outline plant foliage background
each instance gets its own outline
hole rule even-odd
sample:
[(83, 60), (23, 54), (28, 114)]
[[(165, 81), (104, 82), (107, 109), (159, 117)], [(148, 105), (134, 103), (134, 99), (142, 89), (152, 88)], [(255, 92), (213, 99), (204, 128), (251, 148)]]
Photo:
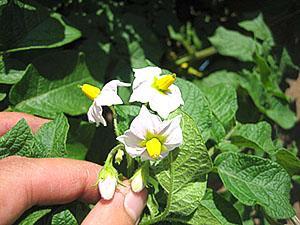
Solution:
[[(299, 206), (300, 161), (298, 148), (300, 139), (295, 106), (284, 91), (289, 87), (285, 79), (296, 79), (299, 70), (300, 6), (298, 1), (166, 1), (145, 1), (141, 0), (123, 1), (64, 0), (48, 1), (36, 1), (0, 0), (0, 110), (25, 112), (54, 120), (41, 128), (36, 134), (32, 134), (25, 120), (19, 121), (17, 125), (0, 139), (0, 158), (18, 154), (30, 157), (66, 157), (103, 163), (108, 152), (116, 143), (113, 125), (96, 128), (87, 122), (86, 113), (91, 102), (81, 92), (78, 86), (85, 83), (101, 86), (106, 82), (115, 78), (128, 82), (132, 81), (132, 69), (154, 64), (177, 74), (177, 84), (181, 90), (185, 103), (180, 112), (183, 116), (184, 145), (158, 166), (154, 174), (159, 184), (158, 190), (150, 191), (148, 202), (141, 224), (208, 224), (254, 224), (258, 220), (263, 224), (275, 224), (296, 216), (292, 205)], [(79, 224), (91, 208), (80, 201), (65, 205), (31, 208), (15, 224)], [(139, 106), (116, 106), (118, 125), (121, 132), (125, 131), (139, 110)], [(119, 93), (126, 103), (131, 92), (124, 88)], [(121, 164), (119, 170), (128, 175), (125, 166)], [(111, 116), (107, 110), (107, 119)]]

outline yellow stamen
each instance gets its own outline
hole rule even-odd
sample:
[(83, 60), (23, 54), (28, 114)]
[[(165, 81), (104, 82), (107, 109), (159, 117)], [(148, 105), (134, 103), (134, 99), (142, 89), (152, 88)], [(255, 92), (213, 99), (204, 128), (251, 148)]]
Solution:
[(162, 145), (160, 141), (156, 138), (153, 138), (149, 140), (146, 143), (146, 148), (148, 153), (151, 158), (156, 159), (160, 156), (162, 149)]
[(99, 88), (89, 84), (84, 84), (81, 86), (80, 87), (82, 91), (86, 96), (92, 100), (93, 100), (100, 94), (101, 90)]
[(157, 79), (155, 79), (154, 83), (154, 87), (158, 89), (158, 90), (163, 92), (168, 91), (169, 91), (169, 87), (174, 83), (176, 79), (176, 75), (174, 74), (168, 74), (170, 75), (165, 75)]

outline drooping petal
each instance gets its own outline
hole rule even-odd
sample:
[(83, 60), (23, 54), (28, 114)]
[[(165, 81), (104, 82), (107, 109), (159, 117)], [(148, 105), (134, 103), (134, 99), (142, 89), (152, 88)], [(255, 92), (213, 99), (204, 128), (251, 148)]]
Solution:
[(165, 124), (162, 127), (162, 129), (159, 134), (165, 137), (166, 139), (164, 143), (163, 143), (169, 152), (182, 144), (183, 140), (182, 130), (180, 126), (181, 116), (176, 116), (176, 117), (170, 120), (162, 122)]
[(101, 122), (104, 126), (107, 126), (107, 124), (103, 116), (102, 115), (103, 110), (101, 105), (99, 105), (94, 101), (92, 105), (90, 107), (87, 114), (89, 122), (94, 123), (96, 123), (96, 126), (99, 126)]
[(103, 199), (108, 200), (112, 199), (114, 195), (117, 183), (117, 179), (116, 178), (111, 176), (107, 176), (104, 180), (100, 181), (98, 185), (100, 194)]
[(133, 120), (130, 126), (130, 131), (135, 134), (135, 135), (141, 139), (145, 139), (147, 132), (154, 134), (158, 133), (160, 130), (160, 129), (162, 122), (160, 118), (160, 117), (149, 112), (149, 110), (143, 105), (140, 111), (138, 116)]
[(170, 113), (177, 109), (179, 106), (184, 104), (181, 94), (180, 89), (176, 86), (174, 85), (169, 86), (170, 92), (165, 93), (161, 93), (158, 91), (153, 94), (149, 102), (149, 105), (152, 110), (157, 112), (162, 118), (166, 119)]
[(145, 150), (146, 149), (142, 147), (141, 148), (140, 143), (144, 140), (138, 137), (133, 133), (129, 130), (127, 130), (124, 134), (118, 137), (116, 139), (125, 145), (125, 149), (130, 156), (134, 158), (141, 155)]
[(107, 106), (122, 104), (124, 104), (123, 103), (122, 99), (118, 96), (117, 92), (117, 88), (120, 87), (129, 87), (130, 85), (129, 83), (125, 83), (118, 80), (112, 80), (105, 85), (98, 96), (96, 97), (95, 101), (96, 101), (98, 105)]

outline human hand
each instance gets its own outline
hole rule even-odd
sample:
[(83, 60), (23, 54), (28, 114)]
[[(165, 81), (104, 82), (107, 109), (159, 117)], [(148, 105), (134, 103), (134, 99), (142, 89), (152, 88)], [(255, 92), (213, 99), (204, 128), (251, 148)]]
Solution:
[[(11, 156), (0, 160), (0, 225), (12, 224), (26, 210), (35, 205), (48, 205), (68, 203), (78, 199), (88, 203), (97, 203), (82, 223), (84, 225), (95, 225), (99, 224), (106, 225), (131, 225), (136, 224), (145, 206), (147, 197), (147, 190), (137, 193), (131, 192), (129, 184), (125, 187), (118, 187), (113, 199), (108, 201), (101, 198), (97, 188), (94, 187), (98, 173), (102, 166), (90, 162), (77, 160), (58, 158), (36, 159), (15, 156)], [(0, 112), (0, 136), (4, 134), (22, 118), (25, 118), (34, 133), (43, 124), (49, 121), (47, 120), (22, 113)]]

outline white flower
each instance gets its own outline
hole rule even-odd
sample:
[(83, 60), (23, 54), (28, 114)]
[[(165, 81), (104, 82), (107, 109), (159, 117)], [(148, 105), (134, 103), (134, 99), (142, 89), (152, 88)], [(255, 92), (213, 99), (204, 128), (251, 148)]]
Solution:
[(161, 159), (167, 156), (169, 152), (182, 144), (183, 139), (182, 135), (182, 131), (180, 125), (181, 116), (177, 116), (171, 120), (167, 120), (162, 122), (159, 116), (150, 113), (146, 107), (142, 106), (139, 114), (132, 122), (129, 130), (125, 131), (125, 133), (116, 139), (123, 143), (128, 154), (134, 157), (140, 156), (142, 160), (148, 160)]
[(176, 78), (175, 74), (164, 75), (160, 76), (162, 70), (157, 67), (153, 67), (149, 66), (144, 68), (138, 69), (134, 69), (134, 73), (135, 79), (133, 83), (133, 92), (130, 98), (130, 102), (134, 102), (149, 103), (150, 108), (155, 111), (163, 118), (167, 118), (170, 113), (178, 108), (179, 106), (184, 104), (181, 94), (180, 90), (177, 86), (173, 84), (175, 82)]
[(99, 175), (99, 180), (98, 185), (100, 194), (103, 199), (108, 200), (112, 199), (114, 195), (117, 184), (117, 178), (118, 174), (116, 170), (111, 166), (112, 167), (108, 167), (104, 166), (100, 172)]
[(107, 124), (102, 114), (103, 111), (102, 106), (108, 106), (121, 104), (123, 103), (122, 99), (118, 96), (117, 91), (117, 87), (120, 86), (127, 87), (131, 85), (129, 83), (125, 83), (118, 80), (112, 80), (105, 85), (102, 90), (98, 88), (88, 84), (85, 84), (81, 86), (82, 91), (86, 94), (86, 96), (93, 100), (94, 100), (92, 105), (90, 107), (87, 114), (90, 122), (96, 123), (97, 127), (101, 122), (105, 127)]

